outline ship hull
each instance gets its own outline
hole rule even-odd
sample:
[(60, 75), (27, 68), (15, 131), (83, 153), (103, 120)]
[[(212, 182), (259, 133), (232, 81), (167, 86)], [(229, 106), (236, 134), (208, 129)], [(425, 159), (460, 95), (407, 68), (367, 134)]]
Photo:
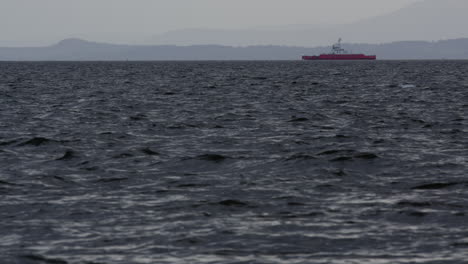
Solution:
[(302, 59), (305, 60), (375, 60), (377, 59), (375, 55), (355, 54), (322, 54), (319, 56), (303, 56)]

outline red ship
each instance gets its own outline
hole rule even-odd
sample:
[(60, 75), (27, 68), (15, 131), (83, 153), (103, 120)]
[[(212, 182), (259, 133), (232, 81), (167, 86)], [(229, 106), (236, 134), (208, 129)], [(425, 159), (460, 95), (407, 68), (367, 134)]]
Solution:
[(344, 49), (342, 48), (341, 43), (341, 38), (340, 38), (337, 43), (332, 46), (332, 50), (331, 53), (327, 54), (322, 54), (318, 56), (302, 56), (303, 61), (304, 60), (375, 60), (377, 59), (376, 55), (354, 54), (349, 53)]

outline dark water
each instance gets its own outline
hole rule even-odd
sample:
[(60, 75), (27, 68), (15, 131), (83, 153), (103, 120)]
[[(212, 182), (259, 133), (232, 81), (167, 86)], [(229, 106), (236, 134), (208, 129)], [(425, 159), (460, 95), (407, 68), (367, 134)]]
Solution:
[(468, 62), (433, 61), (382, 62), (202, 62), (118, 63), (0, 63), (0, 263), (38, 264), (191, 263), (463, 263), (468, 257)]

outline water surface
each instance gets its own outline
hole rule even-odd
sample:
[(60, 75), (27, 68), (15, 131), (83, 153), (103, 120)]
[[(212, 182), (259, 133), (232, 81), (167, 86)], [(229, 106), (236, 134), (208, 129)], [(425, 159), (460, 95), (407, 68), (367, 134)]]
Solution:
[(459, 263), (468, 260), (468, 63), (463, 61), (378, 62), (234, 62), (0, 63), (0, 256), (3, 262), (24, 264), (205, 263)]

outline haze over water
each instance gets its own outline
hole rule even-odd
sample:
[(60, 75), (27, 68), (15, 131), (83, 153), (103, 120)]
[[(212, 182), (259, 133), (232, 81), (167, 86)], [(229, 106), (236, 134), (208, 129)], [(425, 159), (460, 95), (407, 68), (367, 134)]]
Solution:
[(285, 45), (314, 47), (318, 45), (328, 45), (342, 37), (345, 41), (355, 43), (381, 43), (406, 40), (421, 40), (436, 41), (442, 39), (468, 37), (466, 14), (468, 3), (464, 0), (336, 0), (332, 1), (322, 0), (239, 0), (235, 1), (203, 0), (192, 1), (146, 0), (131, 1), (125, 0), (82, 0), (78, 1), (64, 0), (43, 0), (39, 1), (19, 0), (2, 0), (0, 4), (0, 47), (11, 46), (47, 46), (69, 38), (79, 38), (91, 41), (127, 44), (176, 44), (181, 45), (204, 44), (243, 45)]
[(99, 264), (130, 263), (461, 263), (468, 259), (467, 193), (468, 149), (468, 65), (466, 61), (378, 61), (374, 62), (232, 62), (0, 63), (0, 257), (3, 263), (40, 264), (48, 263)]

